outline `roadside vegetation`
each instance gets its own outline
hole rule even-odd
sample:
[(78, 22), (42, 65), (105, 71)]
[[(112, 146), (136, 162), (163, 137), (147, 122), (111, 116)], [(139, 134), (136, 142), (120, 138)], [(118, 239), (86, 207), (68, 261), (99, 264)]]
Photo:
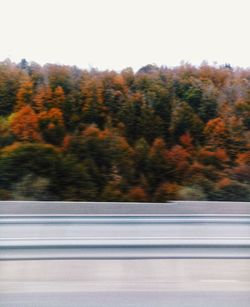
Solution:
[(81, 70), (76, 67), (48, 64), (42, 67), (35, 63), (29, 63), (24, 59), (18, 65), (7, 60), (0, 63), (0, 199), (34, 200), (109, 201), (143, 201), (154, 202), (180, 199), (185, 200), (211, 200), (250, 201), (250, 69), (233, 69), (228, 65), (214, 67), (204, 64), (197, 68), (187, 64), (174, 68), (147, 65), (135, 73), (130, 67), (118, 73), (113, 71)]

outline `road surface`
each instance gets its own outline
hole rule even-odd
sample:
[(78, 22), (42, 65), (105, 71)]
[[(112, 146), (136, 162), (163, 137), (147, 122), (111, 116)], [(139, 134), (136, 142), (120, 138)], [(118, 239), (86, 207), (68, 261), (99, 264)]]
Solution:
[(53, 307), (58, 306), (115, 307), (119, 306), (126, 307), (163, 307), (167, 306), (176, 307), (219, 307), (249, 307), (250, 295), (250, 260), (210, 260), (206, 259), (198, 260), (169, 259), (165, 260), (121, 260), (84, 260), (12, 261), (0, 262), (1, 281), (0, 286), (1, 292), (0, 307), (7, 307)]

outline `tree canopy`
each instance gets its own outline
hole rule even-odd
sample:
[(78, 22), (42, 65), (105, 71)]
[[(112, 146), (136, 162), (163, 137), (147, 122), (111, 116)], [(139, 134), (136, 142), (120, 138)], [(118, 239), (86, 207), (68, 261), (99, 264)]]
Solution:
[(23, 60), (18, 65), (7, 60), (0, 63), (0, 199), (15, 199), (107, 201), (164, 201), (180, 199), (227, 200), (250, 201), (250, 69), (234, 69), (227, 66), (216, 67), (205, 64), (198, 67), (186, 64), (173, 68), (146, 65), (137, 72), (128, 67), (119, 73), (114, 71), (83, 70), (70, 66), (51, 64), (43, 66)]

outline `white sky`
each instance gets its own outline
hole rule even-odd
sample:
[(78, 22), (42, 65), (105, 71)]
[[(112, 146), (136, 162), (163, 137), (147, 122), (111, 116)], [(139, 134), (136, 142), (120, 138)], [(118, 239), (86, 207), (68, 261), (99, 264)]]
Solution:
[(137, 69), (144, 65), (152, 63), (159, 65), (173, 66), (178, 65), (183, 61), (198, 65), (205, 59), (211, 64), (216, 61), (220, 64), (229, 63), (234, 66), (250, 67), (250, 0), (0, 0), (0, 60), (7, 58), (18, 62), (23, 58), (43, 64), (48, 62), (75, 65), (84, 68), (96, 67), (100, 69), (119, 69), (130, 67)]

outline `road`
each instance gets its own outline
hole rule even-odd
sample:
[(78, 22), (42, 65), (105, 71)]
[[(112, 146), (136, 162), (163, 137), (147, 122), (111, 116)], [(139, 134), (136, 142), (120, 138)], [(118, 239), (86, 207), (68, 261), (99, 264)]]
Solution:
[[(60, 307), (72, 306), (103, 307), (147, 307), (151, 306), (190, 307), (242, 307), (249, 306), (250, 295), (250, 216), (247, 203), (239, 205), (228, 213), (226, 208), (233, 208), (233, 204), (217, 203), (217, 207), (202, 203), (203, 209), (191, 214), (198, 203), (179, 204), (178, 210), (173, 204), (154, 205), (160, 209), (153, 214), (149, 214), (149, 205), (137, 205), (137, 209), (131, 209), (128, 204), (119, 211), (120, 203), (113, 214), (106, 213), (116, 204), (102, 204), (102, 212), (94, 216), (94, 208), (88, 209), (91, 204), (62, 204), (62, 211), (58, 214), (59, 203), (51, 211), (49, 204), (27, 203), (22, 213), (20, 208), (22, 203), (2, 203), (0, 218), (0, 307)], [(203, 210), (209, 207), (208, 214)], [(69, 207), (75, 208), (71, 213)], [(9, 211), (5, 209), (9, 205)]]
[(1, 292), (0, 307), (34, 307), (77, 306), (98, 307), (102, 306), (111, 307), (121, 306), (125, 307), (161, 307), (165, 306), (178, 307), (188, 306), (193, 307), (244, 307), (249, 306), (250, 296), (250, 260), (211, 260), (207, 259), (199, 260), (172, 259), (158, 260), (121, 260), (82, 260), (12, 261), (0, 262), (1, 281), (0, 286)]

